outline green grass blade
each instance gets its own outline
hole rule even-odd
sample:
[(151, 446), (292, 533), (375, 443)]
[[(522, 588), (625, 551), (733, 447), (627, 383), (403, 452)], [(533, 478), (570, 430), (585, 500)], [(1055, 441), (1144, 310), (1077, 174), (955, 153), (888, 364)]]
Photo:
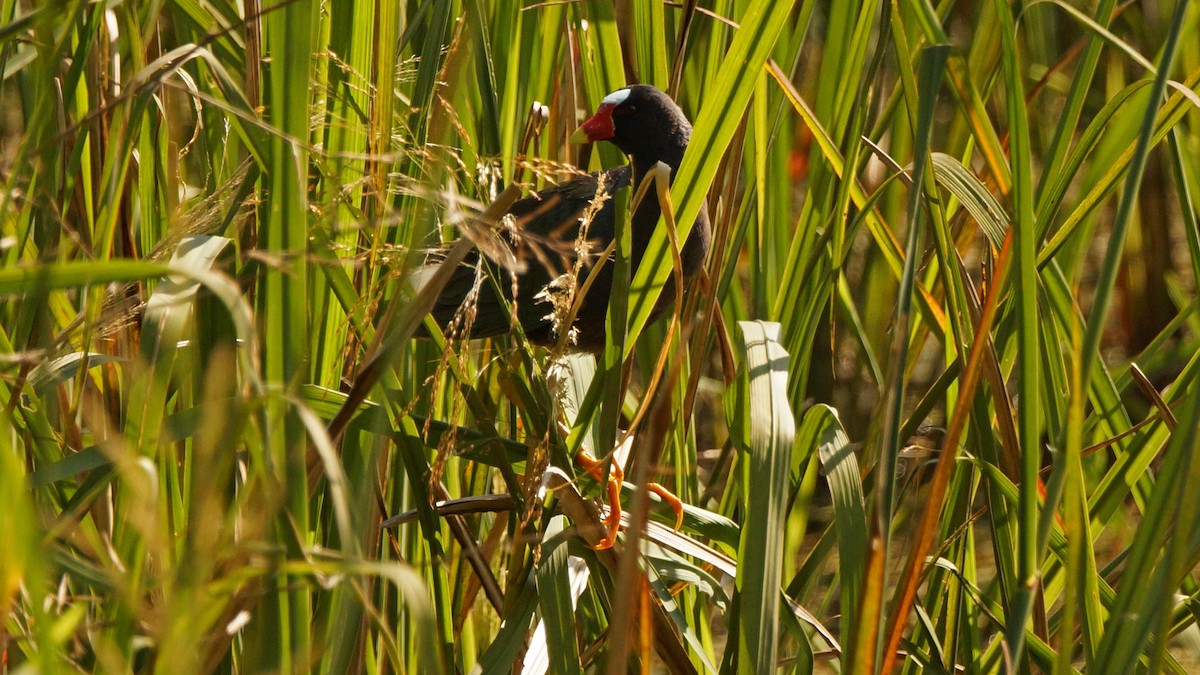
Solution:
[[(768, 0), (752, 4), (741, 19), (739, 27), (714, 83), (708, 87), (704, 105), (695, 121), (691, 142), (672, 185), (671, 202), (676, 205), (675, 220), (678, 227), (678, 241), (684, 241), (689, 234), (715, 176), (721, 158), (725, 153), (747, 107), (760, 71), (764, 65), (795, 0)], [(656, 230), (631, 284), (629, 334), (626, 353), (644, 328), (660, 293), (671, 273), (670, 257), (667, 236), (661, 225)]]
[(728, 414), (743, 420), (747, 426), (735, 440), (746, 457), (742, 479), (747, 489), (747, 516), (739, 549), (739, 572), (737, 582), (740, 606), (738, 641), (739, 672), (756, 673), (763, 664), (775, 664), (778, 654), (781, 572), (792, 447), (795, 434), (795, 423), (787, 398), (788, 355), (778, 343), (779, 325), (759, 322), (741, 322), (745, 358), (743, 382), (728, 400)]

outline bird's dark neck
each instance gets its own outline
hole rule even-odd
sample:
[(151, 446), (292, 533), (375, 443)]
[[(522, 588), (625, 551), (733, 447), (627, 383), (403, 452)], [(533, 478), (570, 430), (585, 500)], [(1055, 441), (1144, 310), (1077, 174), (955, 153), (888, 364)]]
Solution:
[(643, 179), (659, 162), (664, 162), (670, 169), (672, 182), (678, 170), (688, 141), (687, 135), (682, 135), (682, 138), (668, 138), (662, 143), (641, 152), (632, 155), (631, 162), (633, 169), (633, 186), (635, 190), (639, 187)]
[[(631, 155), (632, 179), (631, 187), (635, 196), (645, 177), (662, 161), (670, 170), (669, 180), (672, 183), (679, 169), (690, 135), (690, 128), (686, 128), (659, 139), (657, 143), (650, 144), (639, 152)], [(659, 203), (653, 185), (651, 185), (633, 217), (634, 235), (636, 239), (640, 235), (648, 239), (661, 214)]]

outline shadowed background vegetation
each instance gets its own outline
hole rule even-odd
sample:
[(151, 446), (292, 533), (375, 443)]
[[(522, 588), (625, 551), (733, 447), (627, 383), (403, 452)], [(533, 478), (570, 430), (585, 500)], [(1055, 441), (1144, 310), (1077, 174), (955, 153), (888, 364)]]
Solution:
[[(855, 672), (1186, 672), (1196, 659), (1200, 547), (1199, 331), (1200, 9), (1195, 3), (722, 0), (156, 1), (0, 0), (0, 642), (4, 672)], [(643, 265), (610, 305), (608, 346), (596, 357), (532, 347), (518, 336), (477, 342), (414, 338), (439, 281), (416, 290), (406, 281), (431, 250), (460, 238), (494, 248), (496, 216), (512, 198), (570, 175), (626, 161), (611, 145), (571, 146), (565, 140), (608, 92), (637, 81), (669, 91), (696, 126), (673, 187), (648, 189), (668, 214)], [(646, 321), (657, 290), (671, 279), (669, 226), (686, 230), (707, 200), (715, 237), (706, 275), (667, 318)], [(628, 526), (616, 548), (600, 550), (603, 484), (571, 466), (578, 449), (629, 457), (623, 494)], [(688, 504), (678, 533), (670, 510), (634, 486), (658, 480)]]

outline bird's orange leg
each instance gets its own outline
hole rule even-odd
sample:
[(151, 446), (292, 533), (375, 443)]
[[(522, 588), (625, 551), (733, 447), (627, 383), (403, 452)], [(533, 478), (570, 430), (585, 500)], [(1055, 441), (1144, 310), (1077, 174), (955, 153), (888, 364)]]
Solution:
[(671, 509), (675, 516), (675, 522), (674, 529), (677, 533), (681, 528), (683, 523), (684, 509), (684, 504), (678, 497), (667, 488), (657, 483), (648, 483), (647, 488), (652, 492), (658, 495)]
[[(606, 536), (594, 546), (598, 550), (608, 549), (615, 544), (620, 525), (621, 506), (620, 491), (624, 478), (624, 471), (616, 461), (609, 459), (608, 462), (611, 467), (608, 481), (605, 487), (609, 511), (604, 520), (607, 531)], [(684, 507), (683, 502), (667, 488), (657, 483), (647, 483), (647, 489), (658, 495), (671, 510), (675, 516), (674, 531), (679, 531), (683, 525)], [(602, 479), (606, 461), (595, 458), (581, 449), (574, 460), (585, 472), (598, 480)]]
[(620, 490), (624, 477), (624, 471), (615, 460), (600, 460), (593, 457), (584, 450), (580, 450), (575, 457), (576, 463), (583, 468), (584, 472), (593, 476), (598, 480), (602, 479), (606, 461), (611, 467), (606, 488), (609, 512), (604, 521), (606, 528), (606, 536), (594, 546), (597, 551), (610, 548), (615, 544), (620, 525), (621, 510), (620, 495)]

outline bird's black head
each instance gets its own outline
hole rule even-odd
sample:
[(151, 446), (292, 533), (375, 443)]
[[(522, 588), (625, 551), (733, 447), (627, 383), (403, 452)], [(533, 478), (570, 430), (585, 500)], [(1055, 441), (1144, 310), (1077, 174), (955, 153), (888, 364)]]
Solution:
[(692, 127), (677, 104), (662, 91), (650, 85), (633, 85), (612, 92), (602, 100), (595, 114), (581, 125), (571, 138), (572, 142), (593, 142), (603, 140), (610, 141), (628, 155), (656, 154), (655, 149), (669, 146), (686, 147)]

